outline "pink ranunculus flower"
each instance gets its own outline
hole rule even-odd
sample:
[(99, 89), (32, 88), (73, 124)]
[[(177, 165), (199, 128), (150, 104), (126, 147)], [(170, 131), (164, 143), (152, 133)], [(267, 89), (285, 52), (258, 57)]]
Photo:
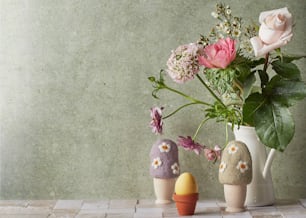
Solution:
[(291, 39), (293, 35), (292, 30), (293, 20), (291, 14), (286, 7), (279, 9), (262, 12), (259, 17), (259, 21), (261, 25), (259, 31), (259, 35), (250, 39), (254, 52), (255, 56), (259, 56), (264, 55), (273, 50), (281, 47), (288, 43)]
[(151, 119), (152, 119), (150, 123), (151, 129), (152, 127), (152, 132), (156, 134), (161, 134), (163, 129), (162, 113), (163, 107), (152, 107), (150, 111)]
[(225, 38), (227, 39), (221, 39), (216, 42), (216, 43), (209, 45), (204, 48), (203, 55), (202, 55), (198, 57), (200, 66), (201, 65), (203, 65), (208, 68), (219, 68), (224, 69), (235, 59), (236, 55), (236, 50), (235, 45), (236, 47), (236, 41), (230, 38)]
[(191, 43), (191, 44), (182, 45), (172, 52), (167, 62), (167, 65), (168, 69), (166, 70), (169, 75), (175, 82), (180, 83), (184, 83), (189, 80), (192, 80), (194, 77), (199, 71), (198, 56), (200, 52), (202, 47), (199, 45), (195, 43)]

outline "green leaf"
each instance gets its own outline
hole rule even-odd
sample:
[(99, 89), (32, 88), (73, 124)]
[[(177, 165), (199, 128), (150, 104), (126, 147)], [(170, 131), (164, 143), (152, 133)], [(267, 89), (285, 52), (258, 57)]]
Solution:
[(300, 71), (297, 66), (293, 63), (291, 63), (281, 62), (280, 60), (276, 60), (271, 63), (272, 64), (272, 68), (276, 71), (275, 72), (281, 76), (291, 80), (301, 80), (301, 76)]
[(255, 127), (257, 134), (262, 143), (271, 148), (276, 149), (280, 151), (284, 151), (287, 146), (290, 142), (294, 135), (295, 129), (294, 121), (290, 112), (288, 108), (273, 102), (263, 105), (259, 110), (257, 110), (254, 117)]
[(238, 73), (237, 72), (238, 80), (243, 83), (250, 74), (251, 72), (250, 66), (246, 63), (242, 63), (244, 64), (240, 64), (235, 67), (235, 69)]
[(243, 91), (244, 89), (243, 98), (245, 99), (250, 95), (253, 88), (253, 84), (256, 82), (256, 78), (254, 74), (250, 74), (246, 79), (243, 84)]
[(152, 82), (155, 82), (156, 80), (154, 76), (150, 76), (149, 78), (148, 76), (148, 80)]
[(254, 116), (256, 111), (264, 104), (265, 100), (261, 93), (252, 93), (245, 101), (245, 103), (243, 107), (243, 120), (244, 124), (251, 125), (249, 126), (254, 126)]
[(250, 67), (251, 68), (255, 68), (257, 66), (261, 65), (265, 63), (265, 58), (260, 58), (260, 59), (252, 61), (249, 63)]
[(233, 123), (239, 125), (241, 124), (241, 118), (242, 115), (239, 110), (238, 111), (235, 107), (227, 106), (226, 106), (222, 104), (218, 101), (216, 101), (213, 105), (206, 109), (205, 110), (205, 117), (211, 119), (216, 119), (216, 122), (222, 122), (227, 121), (225, 122)]
[(281, 58), (283, 62), (289, 63), (295, 60), (298, 60), (302, 58), (306, 58), (306, 56), (304, 55), (298, 55), (300, 56), (294, 55), (285, 55), (281, 57), (279, 58)]
[(301, 81), (287, 80), (276, 75), (272, 78), (270, 82), (267, 86), (266, 90), (265, 90), (270, 99), (278, 103), (289, 107), (293, 105), (297, 102), (295, 101), (301, 100), (306, 97), (306, 85), (305, 83)]
[(266, 72), (262, 70), (258, 70), (259, 76), (260, 76), (261, 86), (263, 87), (267, 84), (269, 80), (269, 76), (268, 76), (267, 72)]

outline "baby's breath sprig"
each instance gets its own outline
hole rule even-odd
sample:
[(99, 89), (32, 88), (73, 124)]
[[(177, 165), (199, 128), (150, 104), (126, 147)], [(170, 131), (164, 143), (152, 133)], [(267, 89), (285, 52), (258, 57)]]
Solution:
[(240, 50), (243, 55), (247, 57), (252, 56), (253, 56), (254, 51), (249, 39), (257, 35), (259, 27), (255, 25), (251, 25), (246, 26), (243, 31), (243, 34), (240, 45)]
[(232, 13), (231, 9), (229, 5), (219, 4), (217, 4), (216, 7), (215, 11), (214, 11), (210, 14), (216, 19), (220, 22), (216, 24), (211, 30), (209, 34), (209, 37), (215, 41), (220, 40), (218, 39), (222, 38), (230, 37), (234, 39), (239, 39), (241, 35), (241, 23), (242, 19), (240, 17), (236, 17), (232, 15)]

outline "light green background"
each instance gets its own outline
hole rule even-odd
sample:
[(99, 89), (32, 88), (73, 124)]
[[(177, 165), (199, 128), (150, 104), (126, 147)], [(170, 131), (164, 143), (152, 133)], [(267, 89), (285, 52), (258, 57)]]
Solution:
[[(196, 41), (200, 34), (206, 34), (213, 25), (213, 18), (209, 15), (215, 6), (216, 1), (198, 0), (112, 0), (0, 0), (0, 101), (1, 105), (0, 124), (1, 165), (0, 170), (0, 199), (80, 199), (131, 198), (154, 198), (152, 179), (149, 175), (149, 151), (157, 136), (153, 135), (149, 127), (149, 108), (155, 105), (162, 105), (171, 110), (184, 101), (169, 94), (161, 94), (161, 102), (151, 98), (152, 88), (146, 77), (157, 74), (164, 67), (171, 50), (182, 44)], [(292, 110), (296, 120), (296, 135), (286, 151), (278, 154), (273, 164), (272, 172), (277, 198), (306, 198), (305, 141), (306, 99)], [(256, 1), (236, 1), (225, 1), (232, 6), (233, 13), (243, 16), (247, 21), (252, 20), (256, 22), (261, 11), (287, 6), (295, 17), (294, 39), (284, 49), (291, 53), (305, 53), (305, 19), (306, 5), (304, 0)], [(182, 171), (188, 171), (194, 174), (198, 182), (201, 198), (223, 198), (222, 187), (217, 180), (217, 166), (207, 162), (205, 158), (180, 149), (180, 160)], [(176, 140), (178, 135), (192, 135), (201, 117), (199, 108), (194, 108), (166, 121), (164, 137)], [(208, 145), (222, 144), (224, 139), (223, 126), (210, 122), (201, 133), (200, 141)], [(199, 94), (205, 100), (209, 100), (207, 93), (194, 81), (183, 87), (187, 92)], [(298, 62), (306, 81), (305, 66), (305, 59)]]

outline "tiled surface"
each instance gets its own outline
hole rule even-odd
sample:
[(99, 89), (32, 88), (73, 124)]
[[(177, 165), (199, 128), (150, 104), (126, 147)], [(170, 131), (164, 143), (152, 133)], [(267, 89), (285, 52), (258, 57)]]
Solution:
[[(133, 199), (125, 200), (119, 199), (117, 200), (99, 200), (95, 201), (77, 200), (65, 200), (51, 201), (47, 200), (27, 201), (0, 201), (0, 218), (170, 218), (183, 217), (178, 215), (176, 208), (174, 203), (166, 205), (155, 205), (153, 200), (148, 200), (144, 199), (140, 200)], [(299, 200), (283, 200), (277, 201), (275, 205), (264, 207), (249, 207), (245, 212), (232, 214), (224, 212), (225, 202), (218, 200), (201, 200), (197, 202), (196, 210), (194, 215), (189, 217), (232, 218), (306, 218), (306, 199)]]

